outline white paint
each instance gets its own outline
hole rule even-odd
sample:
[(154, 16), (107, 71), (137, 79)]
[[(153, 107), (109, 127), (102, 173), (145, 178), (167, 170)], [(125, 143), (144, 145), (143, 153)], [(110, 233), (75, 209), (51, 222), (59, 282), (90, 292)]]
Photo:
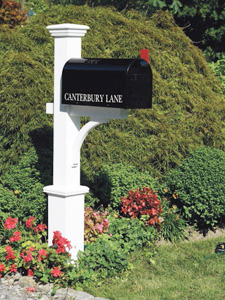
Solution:
[(53, 114), (54, 112), (54, 104), (52, 103), (46, 103), (46, 113), (49, 114)]
[[(44, 192), (48, 193), (48, 243), (52, 246), (53, 231), (60, 231), (63, 237), (67, 238), (71, 243), (72, 247), (71, 254), (73, 259), (77, 259), (77, 252), (84, 249), (84, 195), (89, 192), (89, 188), (80, 185), (80, 149), (85, 138), (92, 128), (100, 124), (107, 122), (113, 118), (122, 119), (127, 117), (127, 110), (121, 109), (98, 107), (76, 106), (61, 104), (62, 74), (63, 68), (66, 62), (72, 58), (81, 58), (81, 39), (86, 33), (89, 28), (88, 26), (71, 24), (50, 25), (47, 28), (55, 39), (54, 62), (54, 103), (46, 103), (46, 112), (54, 115), (54, 125), (53, 166), (53, 185), (44, 187)], [(80, 116), (86, 116), (91, 117), (91, 121), (86, 124), (80, 129)]]

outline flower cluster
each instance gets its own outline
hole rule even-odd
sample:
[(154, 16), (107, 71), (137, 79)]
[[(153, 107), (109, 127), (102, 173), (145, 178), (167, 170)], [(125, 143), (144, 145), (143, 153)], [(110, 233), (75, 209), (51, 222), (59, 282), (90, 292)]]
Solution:
[(5, 259), (8, 260), (14, 260), (16, 257), (14, 252), (11, 246), (6, 246), (5, 250), (6, 254)]
[(158, 226), (159, 228), (161, 222), (160, 215), (162, 212), (162, 207), (161, 202), (158, 198), (157, 193), (153, 191), (149, 188), (147, 187), (142, 190), (137, 189), (134, 191), (130, 190), (128, 196), (125, 197), (121, 199), (122, 203), (121, 212), (124, 216), (134, 218), (139, 218), (142, 216), (148, 216), (147, 220), (146, 225)]
[(2, 274), (4, 272), (6, 268), (4, 264), (0, 263), (0, 279), (2, 276), (1, 272)]
[(10, 217), (5, 221), (4, 225), (4, 229), (10, 230), (16, 227), (18, 220), (18, 219)]
[(57, 278), (55, 277), (59, 277), (63, 275), (63, 271), (62, 273), (58, 267), (54, 267), (51, 271), (51, 275), (52, 273), (53, 277)]
[(8, 272), (13, 273), (18, 271), (29, 276), (34, 276), (38, 277), (46, 282), (54, 281), (58, 278), (64, 276), (64, 269), (68, 269), (71, 265), (68, 263), (70, 262), (69, 258), (70, 254), (66, 251), (71, 248), (71, 244), (67, 239), (63, 237), (59, 231), (54, 232), (53, 242), (53, 246), (49, 247), (46, 241), (45, 242), (47, 233), (46, 231), (47, 227), (45, 224), (41, 224), (36, 225), (36, 218), (32, 216), (25, 221), (25, 226), (18, 225), (18, 219), (10, 217), (5, 220), (4, 225), (4, 236), (2, 242), (3, 246), (0, 246), (0, 278)]
[(69, 249), (71, 249), (71, 244), (66, 238), (62, 237), (61, 233), (58, 231), (56, 231), (52, 234), (54, 234), (53, 237), (52, 243), (55, 248), (56, 248), (56, 252), (59, 254), (60, 253), (66, 253), (66, 246)]
[(94, 211), (91, 207), (89, 207), (85, 209), (84, 220), (84, 239), (86, 243), (94, 242), (98, 236), (104, 233), (108, 233), (109, 222), (107, 218), (106, 219), (107, 213), (107, 212)]

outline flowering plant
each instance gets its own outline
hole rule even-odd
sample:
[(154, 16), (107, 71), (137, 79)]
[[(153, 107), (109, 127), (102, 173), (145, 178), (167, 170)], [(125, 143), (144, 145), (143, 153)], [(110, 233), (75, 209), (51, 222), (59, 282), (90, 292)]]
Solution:
[(151, 225), (160, 229), (160, 226), (161, 220), (160, 216), (162, 212), (162, 207), (161, 202), (158, 198), (156, 192), (147, 187), (146, 187), (141, 190), (137, 189), (134, 191), (130, 190), (128, 196), (125, 197), (121, 199), (122, 203), (121, 212), (124, 216), (134, 218), (141, 218), (142, 216), (146, 216), (146, 225)]
[(7, 273), (12, 273), (19, 272), (24, 275), (35, 276), (43, 282), (53, 282), (58, 283), (66, 280), (67, 272), (74, 267), (71, 263), (70, 254), (66, 251), (71, 248), (70, 242), (65, 238), (61, 236), (61, 232), (55, 230), (51, 247), (49, 247), (46, 241), (47, 231), (46, 233), (47, 226), (44, 224), (40, 224), (36, 225), (35, 218), (32, 216), (25, 221), (25, 225), (23, 226), (19, 223), (17, 218), (8, 217), (4, 223), (4, 233), (0, 249), (0, 278)]
[(107, 211), (102, 212), (98, 211), (94, 211), (91, 207), (89, 207), (85, 209), (84, 220), (84, 239), (86, 244), (89, 243), (96, 241), (96, 237), (97, 238), (102, 234), (108, 232), (109, 222), (107, 218), (106, 219), (107, 213)]

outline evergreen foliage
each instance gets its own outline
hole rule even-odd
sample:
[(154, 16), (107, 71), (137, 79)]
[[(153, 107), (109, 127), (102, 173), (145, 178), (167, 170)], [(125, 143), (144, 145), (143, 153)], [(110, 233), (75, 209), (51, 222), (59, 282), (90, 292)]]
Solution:
[[(47, 221), (47, 200), (45, 195), (43, 192), (43, 188), (42, 177), (38, 168), (38, 157), (34, 149), (32, 147), (27, 153), (22, 156), (18, 164), (19, 165), (12, 166), (9, 171), (4, 174), (1, 178), (0, 191), (0, 203), (1, 211), (5, 213), (9, 213), (13, 217), (19, 218), (22, 220), (34, 215), (36, 219), (40, 221)], [(47, 182), (45, 180), (45, 185)]]
[(95, 179), (92, 189), (97, 197), (100, 201), (106, 208), (109, 204), (113, 209), (119, 209), (121, 205), (121, 198), (127, 196), (129, 190), (138, 188), (149, 187), (155, 190), (159, 190), (159, 184), (147, 171), (143, 172), (138, 171), (138, 169), (130, 165), (118, 164), (112, 165), (103, 165)]
[(219, 225), (224, 225), (225, 217), (225, 188), (224, 184), (225, 180), (225, 153), (220, 150), (207, 147), (201, 147), (190, 153), (188, 157), (182, 162), (180, 166), (170, 172), (165, 178), (165, 182), (169, 188), (169, 192), (173, 197), (173, 202), (181, 209), (184, 216), (192, 225), (196, 225), (201, 229), (212, 228)]
[(222, 84), (223, 88), (223, 95), (225, 95), (225, 54), (223, 54), (221, 58), (222, 59), (219, 59), (215, 62), (210, 63), (210, 66), (214, 71), (217, 77), (218, 77)]
[[(224, 51), (225, 35), (225, 28), (224, 24), (225, 20), (225, 2), (222, 0), (188, 0), (190, 1), (181, 0), (182, 7), (175, 15), (175, 20), (180, 26), (185, 27), (185, 32), (201, 49), (206, 50), (207, 55), (212, 59), (218, 59)], [(169, 3), (169, 0), (165, 1)]]
[[(110, 5), (115, 7), (119, 11), (134, 9), (145, 13), (145, 15), (152, 16), (152, 14), (161, 9), (165, 11), (169, 11), (174, 17), (176, 21), (180, 26), (185, 28), (186, 34), (202, 49), (207, 50), (206, 52), (209, 57), (214, 59), (220, 57), (221, 53), (224, 52), (225, 32), (224, 22), (225, 20), (225, 4), (223, 0), (188, 0), (190, 1), (182, 0), (49, 0), (50, 3), (66, 5), (70, 4), (81, 5), (88, 5), (92, 7), (97, 6), (106, 6)], [(35, 0), (40, 1), (42, 0)]]
[(83, 39), (82, 57), (134, 58), (138, 56), (140, 48), (150, 48), (150, 63), (153, 70), (153, 110), (130, 110), (128, 120), (117, 120), (100, 126), (92, 131), (88, 136), (82, 148), (82, 171), (90, 181), (93, 175), (103, 163), (129, 163), (142, 171), (147, 170), (153, 175), (160, 176), (178, 164), (189, 151), (201, 145), (213, 146), (224, 149), (224, 101), (220, 84), (209, 68), (200, 50), (194, 46), (179, 27), (175, 23), (170, 15), (164, 12), (158, 12), (149, 19), (134, 11), (120, 13), (110, 8), (91, 8), (87, 6), (54, 6), (42, 13), (32, 17), (26, 25), (15, 30), (5, 30), (0, 33), (0, 100), (0, 155), (1, 173), (5, 172), (13, 164), (17, 163), (20, 155), (33, 146), (32, 136), (38, 129), (40, 142), (44, 136), (44, 141), (51, 138), (51, 129), (52, 117), (45, 114), (45, 102), (51, 102), (53, 95), (53, 40), (46, 28), (47, 25), (67, 22), (84, 24), (89, 25), (91, 29)]

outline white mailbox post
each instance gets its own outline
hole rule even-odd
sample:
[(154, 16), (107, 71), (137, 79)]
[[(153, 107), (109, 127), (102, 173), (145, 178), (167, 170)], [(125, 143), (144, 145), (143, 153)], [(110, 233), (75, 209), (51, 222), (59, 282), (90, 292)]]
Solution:
[[(85, 138), (91, 129), (112, 119), (118, 119), (127, 118), (127, 110), (122, 108), (93, 107), (87, 106), (73, 105), (62, 104), (61, 98), (62, 90), (62, 73), (65, 63), (72, 58), (81, 58), (81, 38), (84, 37), (89, 27), (84, 25), (65, 24), (47, 26), (47, 28), (55, 39), (54, 62), (54, 103), (47, 103), (46, 108), (47, 113), (54, 114), (53, 177), (53, 185), (44, 187), (44, 192), (48, 194), (48, 237), (49, 245), (52, 245), (53, 231), (60, 231), (64, 237), (71, 242), (72, 248), (70, 252), (73, 259), (77, 259), (77, 254), (79, 250), (84, 251), (84, 200), (85, 194), (89, 192), (89, 188), (85, 186), (80, 186), (80, 149)], [(92, 119), (80, 129), (80, 116), (87, 116)]]

